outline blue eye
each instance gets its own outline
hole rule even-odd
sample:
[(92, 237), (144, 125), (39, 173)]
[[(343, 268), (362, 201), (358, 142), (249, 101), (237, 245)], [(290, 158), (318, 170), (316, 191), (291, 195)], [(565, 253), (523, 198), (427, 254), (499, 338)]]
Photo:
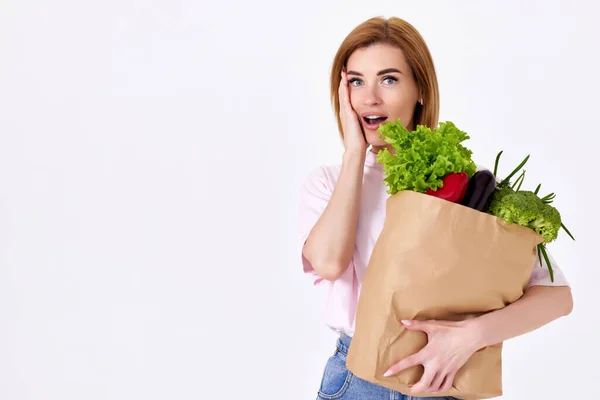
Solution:
[[(398, 79), (392, 76), (388, 76), (383, 79), (384, 84), (387, 81), (388, 84), (392, 84), (398, 81)], [(354, 82), (362, 83), (362, 81), (358, 78), (352, 78), (348, 80), (348, 83), (352, 85)], [(353, 85), (355, 87), (359, 86), (358, 83), (357, 85)]]

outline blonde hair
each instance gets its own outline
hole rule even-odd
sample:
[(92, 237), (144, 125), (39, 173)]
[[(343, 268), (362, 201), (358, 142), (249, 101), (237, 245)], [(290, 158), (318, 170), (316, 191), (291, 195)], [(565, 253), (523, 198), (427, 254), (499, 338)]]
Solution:
[(384, 43), (394, 45), (401, 49), (411, 69), (418, 88), (421, 93), (423, 104), (417, 103), (413, 117), (413, 126), (424, 125), (433, 129), (438, 126), (439, 110), (439, 91), (435, 67), (429, 49), (420, 33), (409, 23), (399, 18), (393, 17), (386, 19), (382, 17), (374, 17), (362, 23), (352, 30), (343, 41), (334, 58), (331, 71), (331, 101), (334, 108), (340, 137), (343, 141), (343, 132), (340, 117), (339, 95), (338, 91), (341, 79), (341, 72), (353, 52), (360, 48), (364, 48), (377, 43)]

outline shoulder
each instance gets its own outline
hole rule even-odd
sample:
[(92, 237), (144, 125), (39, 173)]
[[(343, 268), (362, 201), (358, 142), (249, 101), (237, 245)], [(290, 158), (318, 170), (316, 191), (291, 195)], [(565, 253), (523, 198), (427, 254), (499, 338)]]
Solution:
[(315, 211), (319, 216), (327, 204), (333, 193), (339, 172), (335, 166), (327, 165), (321, 165), (312, 169), (306, 176), (301, 184), (300, 191), (300, 202), (303, 218), (310, 220), (306, 215), (314, 215)]
[(334, 186), (340, 174), (341, 170), (341, 165), (331, 164), (324, 164), (316, 167), (309, 171), (308, 175), (304, 178), (303, 187), (309, 187), (317, 185), (323, 185), (327, 187), (331, 187)]

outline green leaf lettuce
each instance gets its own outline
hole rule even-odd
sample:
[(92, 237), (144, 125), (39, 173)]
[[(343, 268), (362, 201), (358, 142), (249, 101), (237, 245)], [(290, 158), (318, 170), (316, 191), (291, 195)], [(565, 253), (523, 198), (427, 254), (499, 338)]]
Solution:
[(466, 133), (460, 130), (451, 122), (443, 122), (433, 130), (426, 126), (420, 125), (413, 131), (408, 131), (397, 119), (396, 123), (389, 121), (379, 126), (380, 137), (393, 147), (395, 154), (386, 149), (381, 150), (377, 157), (377, 162), (383, 164), (385, 176), (384, 182), (388, 187), (387, 192), (392, 195), (402, 190), (410, 190), (424, 193), (429, 189), (436, 190), (442, 186), (442, 179), (448, 174), (454, 172), (466, 172), (471, 177), (476, 171), (476, 165), (471, 158), (472, 152), (460, 143), (470, 138)]

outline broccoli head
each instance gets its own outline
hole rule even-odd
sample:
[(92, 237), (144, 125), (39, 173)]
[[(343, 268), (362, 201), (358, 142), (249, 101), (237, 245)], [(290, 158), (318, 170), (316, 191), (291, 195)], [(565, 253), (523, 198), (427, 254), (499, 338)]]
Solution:
[(561, 228), (561, 217), (557, 209), (546, 203), (538, 197), (536, 193), (529, 191), (515, 191), (509, 188), (502, 188), (497, 190), (490, 205), (489, 213), (505, 220), (510, 223), (515, 223), (532, 229), (543, 237), (545, 243), (551, 242), (557, 238), (559, 229)]
[(489, 206), (488, 213), (495, 215), (497, 215), (499, 211), (498, 208), (501, 203), (503, 198), (507, 195), (516, 193), (515, 191), (509, 187), (497, 187), (494, 191), (492, 195), (492, 199)]

